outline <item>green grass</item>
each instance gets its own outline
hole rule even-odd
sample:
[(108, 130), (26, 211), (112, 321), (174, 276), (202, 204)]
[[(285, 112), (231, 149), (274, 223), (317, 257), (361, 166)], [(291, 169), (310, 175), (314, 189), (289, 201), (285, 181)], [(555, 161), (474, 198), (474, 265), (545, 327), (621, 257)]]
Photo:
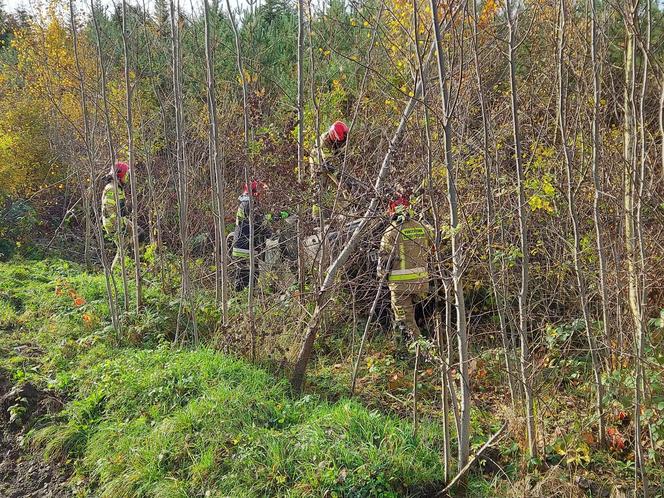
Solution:
[(287, 384), (258, 369), (208, 350), (183, 351), (161, 348), (156, 350), (125, 351), (100, 362), (99, 351), (93, 352), (97, 366), (90, 368), (83, 367), (74, 373), (78, 391), (78, 399), (70, 404), (61, 422), (37, 433), (33, 440), (44, 445), (52, 456), (62, 447), (82, 458), (81, 472), (92, 479), (102, 496), (193, 496), (204, 490), (215, 496), (320, 496), (328, 492), (359, 496), (403, 496), (436, 484), (441, 473), (439, 458), (440, 441), (433, 427), (425, 425), (415, 438), (408, 423), (370, 411), (355, 402), (346, 400), (330, 405), (310, 396), (294, 401), (289, 395)]
[[(436, 424), (421, 422), (416, 438), (408, 421), (370, 410), (354, 401), (344, 399), (332, 404), (312, 395), (292, 398), (288, 384), (261, 369), (209, 349), (177, 349), (164, 339), (172, 322), (167, 304), (153, 300), (143, 314), (125, 317), (127, 339), (139, 329), (140, 342), (117, 337), (108, 327), (103, 275), (88, 274), (69, 262), (48, 261), (40, 262), (0, 264), (0, 279), (6, 284), (0, 297), (1, 367), (16, 378), (31, 380), (62, 392), (69, 400), (61, 413), (31, 433), (31, 443), (49, 458), (73, 460), (80, 494), (111, 497), (228, 496), (428, 496), (433, 489), (440, 489), (442, 436)], [(152, 290), (147, 299), (160, 298)]]
[[(437, 375), (420, 375), (420, 420), (416, 437), (408, 420), (410, 386), (406, 383), (389, 386), (395, 372), (405, 378), (411, 374), (409, 362), (395, 363), (389, 338), (375, 341), (366, 356), (372, 367), (365, 370), (359, 400), (346, 400), (350, 370), (338, 352), (347, 346), (348, 330), (327, 335), (309, 372), (313, 394), (298, 398), (292, 395), (288, 382), (265, 369), (281, 370), (267, 361), (260, 367), (207, 348), (174, 348), (172, 338), (179, 302), (146, 281), (144, 311), (122, 313), (122, 336), (110, 328), (103, 275), (85, 272), (81, 266), (61, 260), (0, 263), (0, 373), (16, 382), (28, 381), (61, 394), (66, 403), (63, 412), (38, 422), (27, 439), (33, 449), (54, 460), (71, 462), (74, 472), (71, 484), (77, 496), (124, 497), (264, 497), (268, 496), (317, 497), (431, 496), (442, 487), (442, 430), (439, 415)], [(566, 464), (551, 438), (542, 459), (554, 469), (550, 472), (527, 471), (520, 442), (523, 436), (517, 426), (495, 450), (501, 473), (483, 475), (475, 469), (468, 474), (468, 496), (505, 496), (539, 480), (549, 486), (571, 486), (575, 475), (581, 474), (600, 482), (629, 484), (634, 469), (627, 456), (592, 447), (590, 463)], [(543, 385), (539, 398), (547, 436), (564, 427), (563, 437), (573, 453), (589, 429), (590, 411), (568, 409), (572, 401), (580, 406), (590, 398), (590, 385), (584, 381), (586, 364), (571, 356), (564, 356), (565, 364), (540, 373)], [(472, 413), (472, 448), (479, 448), (500, 424), (493, 395), (482, 398), (483, 387), (504, 384), (504, 378), (479, 378)], [(220, 336), (213, 326), (219, 315), (213, 298), (201, 292), (199, 307), (202, 344), (224, 344), (240, 335), (231, 330)], [(293, 307), (285, 302), (263, 314), (260, 334), (276, 331), (280, 338), (292, 340)], [(502, 358), (492, 351), (481, 358), (489, 375), (501, 370)], [(580, 380), (561, 389), (559, 380), (578, 370)], [(652, 461), (650, 482), (661, 482), (662, 468)], [(243, 299), (234, 300), (234, 323), (240, 323)], [(561, 465), (565, 473), (553, 472)]]

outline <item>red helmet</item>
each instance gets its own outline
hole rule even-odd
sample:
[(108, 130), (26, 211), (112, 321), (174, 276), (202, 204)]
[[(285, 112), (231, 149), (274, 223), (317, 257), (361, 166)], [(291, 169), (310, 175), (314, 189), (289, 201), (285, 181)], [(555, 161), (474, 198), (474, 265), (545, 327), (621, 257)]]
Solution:
[(335, 121), (331, 126), (328, 132), (329, 137), (335, 142), (345, 142), (349, 129), (345, 123), (341, 121)]
[(119, 181), (123, 182), (127, 173), (128, 173), (129, 169), (129, 165), (123, 162), (116, 162), (112, 172), (111, 174), (115, 174), (115, 175)]
[(409, 197), (404, 194), (399, 194), (389, 203), (389, 207), (388, 211), (390, 215), (394, 215), (398, 211), (400, 205), (402, 208), (400, 209), (406, 209), (410, 206)]
[[(266, 184), (258, 180), (255, 179), (251, 181), (251, 192), (254, 197), (258, 197), (262, 191), (266, 188)], [(249, 188), (247, 184), (244, 184), (243, 190), (243, 194), (249, 194)]]

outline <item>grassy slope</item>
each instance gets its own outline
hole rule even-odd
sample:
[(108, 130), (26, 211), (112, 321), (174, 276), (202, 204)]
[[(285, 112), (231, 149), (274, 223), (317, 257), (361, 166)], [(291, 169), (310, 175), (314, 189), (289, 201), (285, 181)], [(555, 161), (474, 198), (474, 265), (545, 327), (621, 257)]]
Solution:
[(0, 366), (18, 380), (30, 380), (63, 393), (70, 400), (58, 418), (33, 434), (32, 441), (50, 457), (75, 459), (79, 492), (110, 496), (325, 496), (389, 496), (426, 495), (438, 486), (442, 472), (440, 460), (441, 437), (435, 425), (421, 424), (416, 438), (408, 422), (371, 411), (352, 401), (344, 400), (331, 404), (310, 396), (295, 400), (289, 396), (287, 385), (261, 370), (208, 349), (191, 351), (174, 349), (158, 339), (169, 322), (154, 311), (127, 320), (135, 325), (128, 329), (127, 337), (140, 336), (140, 347), (115, 338), (102, 317), (106, 316), (103, 276), (87, 274), (71, 263), (50, 261), (0, 265), (0, 330)]

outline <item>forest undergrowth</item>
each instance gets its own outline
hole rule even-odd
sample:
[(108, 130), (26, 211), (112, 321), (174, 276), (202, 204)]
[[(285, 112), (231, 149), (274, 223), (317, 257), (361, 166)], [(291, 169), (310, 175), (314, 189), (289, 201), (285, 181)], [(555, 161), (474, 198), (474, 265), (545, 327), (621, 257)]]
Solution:
[[(442, 447), (437, 368), (427, 363), (420, 365), (418, 383), (418, 418), (416, 432), (412, 420), (412, 360), (399, 353), (388, 335), (376, 334), (363, 361), (355, 399), (348, 399), (351, 358), (343, 356), (335, 345), (348, 331), (326, 334), (304, 397), (293, 396), (281, 370), (264, 357), (257, 366), (209, 347), (177, 348), (171, 341), (174, 311), (156, 285), (146, 288), (146, 305), (140, 316), (125, 313), (123, 337), (117, 337), (108, 322), (103, 275), (87, 273), (77, 264), (57, 260), (0, 263), (0, 276), (4, 284), (0, 296), (0, 370), (3, 380), (3, 430), (22, 433), (16, 440), (26, 454), (34, 452), (71, 473), (67, 487), (74, 496), (434, 496), (443, 488)], [(574, 325), (551, 333), (555, 349), (539, 352), (538, 418), (544, 426), (546, 454), (541, 462), (528, 462), (523, 458), (524, 422), (510, 408), (508, 394), (495, 387), (503, 385), (500, 353), (485, 346), (471, 367), (474, 398), (472, 449), (477, 450), (505, 422), (508, 429), (471, 469), (464, 487), (455, 489), (453, 496), (496, 496), (623, 496), (634, 471), (629, 442), (629, 415), (619, 408), (619, 398), (612, 405), (610, 427), (615, 435), (608, 450), (600, 450), (593, 437), (589, 359), (574, 355), (571, 349)], [(26, 393), (14, 386), (26, 386), (43, 393), (41, 400), (59, 400), (61, 405), (45, 409), (24, 396), (9, 397), (8, 393)], [(664, 473), (652, 458), (651, 483), (663, 482)], [(210, 345), (218, 331), (211, 330), (201, 335)]]

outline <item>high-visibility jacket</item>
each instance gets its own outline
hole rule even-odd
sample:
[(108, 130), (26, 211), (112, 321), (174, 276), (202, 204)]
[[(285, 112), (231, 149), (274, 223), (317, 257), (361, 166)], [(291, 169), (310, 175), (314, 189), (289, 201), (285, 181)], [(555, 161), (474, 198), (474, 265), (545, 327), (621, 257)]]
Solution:
[[(349, 215), (354, 201), (360, 194), (356, 180), (347, 174), (341, 175), (341, 168), (343, 160), (343, 149), (336, 150), (326, 146), (327, 131), (319, 137), (319, 146), (312, 149), (309, 155), (310, 177), (313, 187), (318, 188), (320, 182), (321, 195), (323, 207), (328, 211), (325, 215), (329, 216), (339, 190), (336, 209), (337, 214)], [(319, 207), (317, 203), (319, 199), (315, 199), (312, 209), (313, 218), (317, 217)]]
[[(117, 210), (116, 193), (113, 181), (107, 183), (103, 190), (101, 206), (102, 213), (102, 225), (106, 233), (110, 235), (115, 233), (117, 227), (116, 222)], [(126, 222), (126, 195), (122, 186), (118, 183), (117, 190), (120, 213), (120, 228), (124, 229)]]
[(327, 132), (321, 135), (318, 140), (318, 146), (314, 146), (310, 152), (309, 156), (310, 176), (311, 181), (315, 184), (318, 180), (319, 175), (322, 175), (322, 181), (331, 181), (336, 184), (336, 177), (333, 172), (337, 170), (336, 160), (338, 152), (326, 145), (327, 141)]
[[(232, 250), (232, 255), (237, 258), (250, 259), (250, 247), (249, 198), (249, 194), (242, 194), (238, 199), (240, 202), (236, 214), (236, 222), (234, 242)], [(260, 253), (261, 249), (264, 244), (266, 239), (270, 237), (271, 232), (264, 215), (255, 201), (252, 204), (253, 211), (254, 231), (254, 254)]]
[(428, 264), (429, 256), (434, 246), (434, 236), (432, 226), (407, 218), (403, 221), (394, 220), (390, 222), (381, 240), (380, 249), (380, 257), (382, 265), (390, 261), (389, 267), (382, 270), (388, 274), (388, 283), (424, 283), (429, 281)]

